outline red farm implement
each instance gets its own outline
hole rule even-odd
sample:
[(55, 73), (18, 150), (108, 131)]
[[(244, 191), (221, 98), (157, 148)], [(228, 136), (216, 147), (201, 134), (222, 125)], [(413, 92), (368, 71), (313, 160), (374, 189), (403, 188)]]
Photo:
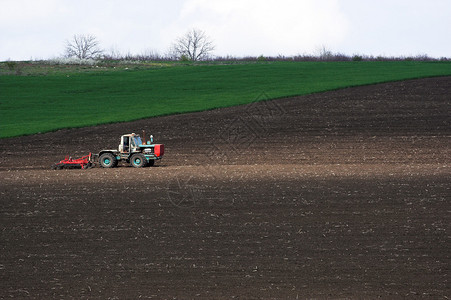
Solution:
[(57, 163), (52, 166), (53, 169), (74, 168), (78, 168), (87, 169), (92, 167), (93, 166), (93, 162), (92, 161), (93, 157), (92, 153), (89, 153), (89, 154), (80, 158), (74, 159), (70, 156), (66, 156), (65, 159)]

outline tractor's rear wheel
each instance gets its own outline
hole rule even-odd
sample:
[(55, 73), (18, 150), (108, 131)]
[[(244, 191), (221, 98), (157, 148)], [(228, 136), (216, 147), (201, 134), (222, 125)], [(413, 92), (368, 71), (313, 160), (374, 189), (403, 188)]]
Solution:
[(146, 166), (147, 165), (147, 161), (146, 157), (142, 154), (135, 154), (131, 157), (130, 161), (131, 165), (136, 168), (141, 168)]
[(112, 153), (105, 153), (101, 155), (99, 159), (100, 165), (104, 168), (112, 168), (116, 166), (117, 164), (117, 160)]

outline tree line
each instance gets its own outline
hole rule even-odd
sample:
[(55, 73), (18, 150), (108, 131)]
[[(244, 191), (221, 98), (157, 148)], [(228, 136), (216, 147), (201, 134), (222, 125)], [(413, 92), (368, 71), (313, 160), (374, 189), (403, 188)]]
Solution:
[(425, 54), (414, 56), (404, 56), (398, 57), (392, 56), (348, 55), (340, 53), (334, 53), (323, 45), (318, 51), (316, 55), (304, 55), (286, 56), (282, 55), (274, 56), (262, 56), (254, 57), (250, 56), (240, 57), (227, 56), (223, 57), (219, 56), (212, 56), (215, 46), (212, 40), (204, 31), (197, 29), (191, 29), (183, 35), (177, 38), (171, 46), (169, 52), (165, 55), (161, 55), (156, 52), (149, 51), (145, 53), (136, 55), (130, 53), (123, 55), (114, 50), (108, 53), (100, 47), (100, 43), (97, 37), (89, 34), (83, 35), (74, 35), (71, 40), (66, 41), (64, 56), (68, 58), (75, 58), (81, 60), (93, 59), (94, 60), (119, 60), (142, 61), (172, 61), (177, 60), (191, 62), (206, 60), (223, 61), (410, 61), (450, 61), (451, 58), (442, 57), (441, 59), (432, 58)]
[[(167, 58), (191, 61), (198, 61), (208, 59), (215, 48), (212, 40), (208, 37), (204, 31), (197, 29), (191, 29), (184, 35), (176, 39), (172, 45)], [(100, 46), (99, 40), (93, 35), (88, 34), (86, 35), (78, 34), (80, 35), (74, 35), (71, 40), (66, 41), (64, 57), (74, 57), (81, 60), (86, 59), (113, 58), (120, 55), (116, 53), (107, 54)], [(155, 52), (153, 55), (156, 56)]]

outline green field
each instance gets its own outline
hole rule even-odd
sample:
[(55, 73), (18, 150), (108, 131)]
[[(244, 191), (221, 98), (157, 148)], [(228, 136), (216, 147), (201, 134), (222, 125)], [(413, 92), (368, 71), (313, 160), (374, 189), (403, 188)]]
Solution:
[(274, 62), (231, 64), (168, 65), (133, 68), (114, 68), (73, 72), (59, 72), (28, 76), (0, 75), (0, 138), (10, 137), (51, 131), (63, 128), (91, 126), (95, 124), (129, 121), (144, 118), (179, 113), (198, 111), (247, 103), (265, 98), (278, 98), (319, 92), (353, 86), (423, 77), (451, 75), (451, 62), (430, 62), (398, 61), (396, 62)]

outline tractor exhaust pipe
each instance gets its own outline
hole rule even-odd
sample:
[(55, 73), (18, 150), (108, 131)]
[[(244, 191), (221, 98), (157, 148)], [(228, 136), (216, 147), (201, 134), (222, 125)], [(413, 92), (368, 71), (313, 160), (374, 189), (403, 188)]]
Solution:
[(142, 139), (141, 137), (143, 144), (146, 144), (146, 139), (145, 130), (142, 130)]

